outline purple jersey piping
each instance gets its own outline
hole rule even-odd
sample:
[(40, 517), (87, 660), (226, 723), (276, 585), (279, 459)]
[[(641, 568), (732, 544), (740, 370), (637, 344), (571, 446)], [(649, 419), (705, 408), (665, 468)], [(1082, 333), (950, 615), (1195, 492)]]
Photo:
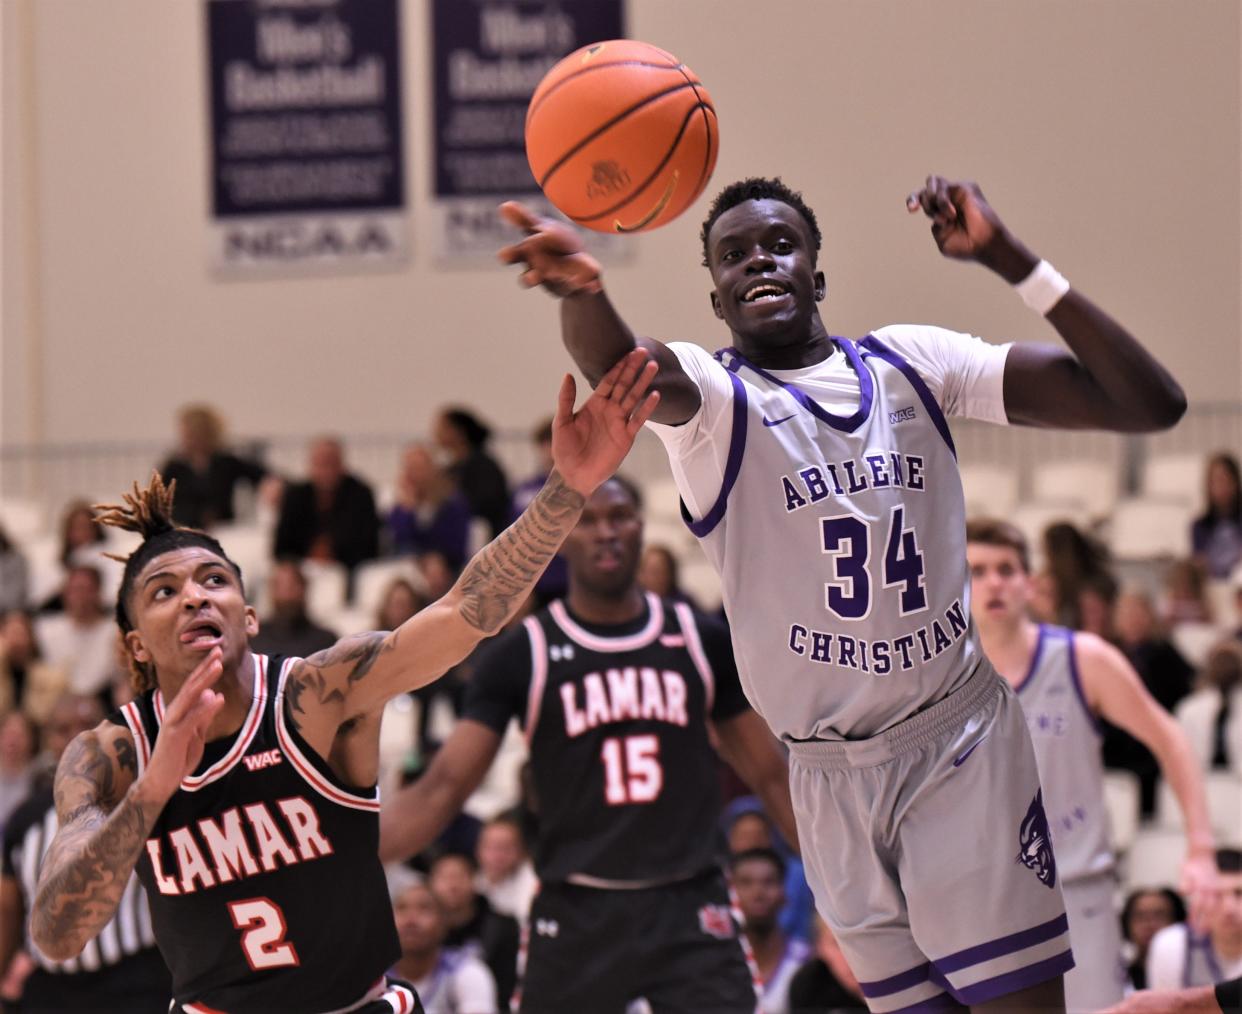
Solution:
[(720, 494), (711, 509), (698, 522), (692, 519), (684, 503), (680, 505), (683, 520), (693, 535), (701, 539), (711, 533), (723, 518), (728, 498), (740, 472), (747, 434), (748, 412), (748, 401), (745, 386), (736, 373), (736, 366), (728, 366), (726, 369), (733, 388), (732, 427), (729, 450)]
[(1068, 642), (1067, 649), (1071, 680), (1078, 700), (1093, 729), (1099, 737), (1103, 735), (1103, 729), (1097, 717), (1090, 708), (1081, 679), (1077, 663), (1076, 644), (1074, 632), (1068, 629), (1064, 631)]
[(957, 453), (947, 421), (939, 404), (915, 369), (902, 357), (879, 341), (874, 335), (870, 335), (861, 343), (867, 354), (873, 355), (887, 362), (904, 374), (923, 404), (929, 416), (952, 453), (956, 459)]
[(1042, 654), (1048, 629), (1047, 625), (1039, 624), (1038, 629), (1037, 642), (1027, 672), (1023, 678), (1014, 688), (1016, 692), (1020, 693), (1029, 686), (1036, 673)]

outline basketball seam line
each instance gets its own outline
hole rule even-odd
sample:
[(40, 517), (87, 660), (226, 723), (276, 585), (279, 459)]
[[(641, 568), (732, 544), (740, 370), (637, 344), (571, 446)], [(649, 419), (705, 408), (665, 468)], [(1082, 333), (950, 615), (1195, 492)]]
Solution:
[(683, 65), (662, 64), (639, 60), (617, 60), (606, 63), (596, 63), (586, 67), (582, 67), (558, 81), (543, 95), (538, 100), (529, 106), (526, 117), (527, 123), (538, 108), (553, 94), (564, 85), (582, 75), (595, 71), (616, 67), (634, 66), (681, 72), (684, 78)]
[[(714, 136), (707, 115), (707, 110), (710, 106), (710, 102), (704, 103), (703, 97), (699, 92), (698, 86), (703, 82), (691, 79), (684, 64), (678, 64), (678, 69), (690, 84), (700, 102), (699, 109), (703, 111), (703, 118), (706, 137), (706, 145), (703, 166), (694, 191), (697, 195), (706, 184), (707, 180), (710, 176), (710, 167), (714, 164), (713, 151), (713, 144)], [(719, 122), (713, 107), (712, 116)]]

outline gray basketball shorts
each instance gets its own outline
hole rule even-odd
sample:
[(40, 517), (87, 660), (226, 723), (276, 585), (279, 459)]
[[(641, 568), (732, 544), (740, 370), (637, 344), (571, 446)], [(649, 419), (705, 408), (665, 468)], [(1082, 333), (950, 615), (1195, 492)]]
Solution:
[(1123, 999), (1126, 976), (1122, 955), (1122, 937), (1115, 899), (1117, 884), (1113, 871), (1103, 872), (1068, 881), (1063, 886), (1076, 965), (1065, 979), (1066, 1008), (1069, 1014), (1084, 1014), (1113, 1007)]
[(986, 1002), (1061, 975), (1073, 967), (1067, 921), (1031, 742), (1017, 696), (983, 659), (967, 682), (950, 696), (873, 739), (842, 742), (791, 742), (790, 780), (803, 862), (819, 913), (834, 931), (873, 1013)]

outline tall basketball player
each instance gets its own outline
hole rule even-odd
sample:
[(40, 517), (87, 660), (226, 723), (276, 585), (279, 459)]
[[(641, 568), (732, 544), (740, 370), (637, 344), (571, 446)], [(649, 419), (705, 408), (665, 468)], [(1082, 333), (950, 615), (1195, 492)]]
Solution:
[(530, 912), (528, 951), (519, 1009), (530, 1014), (620, 1014), (640, 996), (658, 1013), (748, 1014), (756, 1009), (756, 996), (720, 864), (718, 764), (709, 725), (725, 757), (763, 799), (784, 834), (794, 833), (786, 766), (780, 750), (762, 721), (745, 703), (724, 626), (681, 604), (644, 594), (637, 580), (643, 525), (638, 492), (618, 476), (596, 490), (561, 552), (569, 571), (568, 593), (480, 652), (461, 720), (424, 775), (384, 806), (380, 856), (401, 859), (423, 849), (445, 827), (487, 772), (511, 719), (521, 722), (529, 745), (531, 780), (539, 811), (535, 861), (541, 887)]
[(563, 382), (553, 435), (555, 472), (516, 523), (472, 559), (448, 594), (392, 632), (358, 635), (307, 659), (267, 657), (249, 651), (258, 621), (244, 597), (240, 572), (210, 535), (173, 525), (171, 495), (159, 479), (102, 519), (140, 533), (144, 541), (127, 560), (116, 611), (141, 695), (106, 722), (73, 740), (59, 765), (54, 788), (59, 829), (43, 861), (30, 932), (41, 951), (54, 960), (71, 959), (113, 915), (135, 867), (149, 898), (157, 943), (172, 973), (177, 1009), (196, 1012), (355, 1011), (408, 1013), (419, 1004), (409, 987), (384, 980), (400, 953), (379, 857), (377, 785), (379, 721), (387, 699), (436, 679), (502, 626), (527, 595), (581, 512), (587, 496), (617, 467), (659, 397), (646, 394), (655, 368), (638, 352), (618, 363), (576, 414), (572, 378)]
[(1003, 521), (976, 518), (967, 525), (967, 556), (972, 580), (971, 609), (986, 656), (1018, 694), (1032, 738), (1065, 900), (1076, 964), (1065, 980), (1067, 1008), (1072, 1012), (1097, 1011), (1120, 1002), (1123, 995), (1122, 939), (1115, 905), (1116, 877), (1104, 799), (1104, 777), (1099, 722), (1101, 718), (1127, 731), (1151, 750), (1181, 807), (1189, 840), (1183, 880), (1194, 922), (1201, 924), (1214, 899), (1210, 893), (1215, 877), (1214, 849), (1202, 772), (1178, 723), (1154, 700), (1121, 652), (1094, 635), (1037, 624), (1028, 617), (1031, 589), (1026, 539), (1016, 527)]
[(521, 280), (560, 295), (563, 339), (586, 376), (593, 380), (637, 346), (656, 357), (662, 402), (654, 417), (695, 534), (720, 573), (743, 685), (756, 708), (790, 747), (792, 790), (804, 860), (820, 912), (837, 936), (873, 1010), (886, 1012), (921, 1003), (1014, 1011), (1062, 1006), (1062, 976), (1073, 964), (1031, 742), (1014, 695), (982, 656), (970, 622), (963, 496), (947, 414), (1026, 424), (1137, 430), (1169, 427), (1186, 408), (1181, 388), (1135, 339), (1009, 232), (975, 185), (932, 177), (906, 204), (929, 215), (938, 248), (948, 257), (977, 261), (1000, 275), (1058, 330), (1071, 350), (1037, 345), (993, 346), (965, 335), (925, 326), (889, 325), (858, 341), (830, 336), (817, 310), (828, 289), (816, 262), (821, 239), (815, 216), (799, 196), (777, 180), (749, 179), (726, 187), (712, 205), (701, 235), (713, 309), (731, 333), (732, 347), (712, 356), (695, 345), (636, 338), (604, 294), (599, 270), (571, 230), (508, 204), (503, 214), (531, 234), (500, 257), (527, 266)]

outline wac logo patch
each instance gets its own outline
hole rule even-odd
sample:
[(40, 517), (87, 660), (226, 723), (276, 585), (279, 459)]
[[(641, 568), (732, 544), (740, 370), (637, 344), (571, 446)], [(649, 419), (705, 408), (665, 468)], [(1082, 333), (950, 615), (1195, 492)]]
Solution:
[(253, 772), (282, 763), (282, 759), (279, 749), (271, 749), (257, 754), (244, 756), (243, 759), (249, 771)]
[(895, 411), (888, 413), (888, 419), (890, 424), (896, 424), (902, 422), (914, 420), (916, 416), (913, 406), (908, 406)]

